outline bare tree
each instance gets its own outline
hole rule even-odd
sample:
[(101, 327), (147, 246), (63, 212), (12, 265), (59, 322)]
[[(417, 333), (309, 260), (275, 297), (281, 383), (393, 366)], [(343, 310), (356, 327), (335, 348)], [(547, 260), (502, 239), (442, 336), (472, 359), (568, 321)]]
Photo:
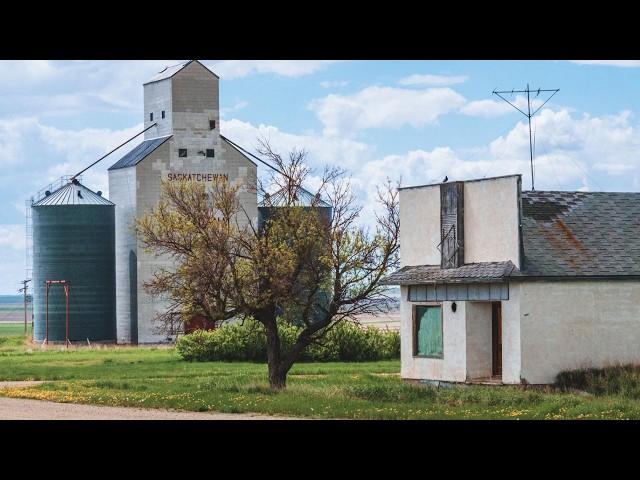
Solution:
[[(200, 314), (213, 321), (251, 317), (264, 325), (267, 341), (267, 357), (270, 386), (275, 389), (285, 388), (288, 371), (309, 345), (321, 341), (328, 331), (338, 323), (362, 314), (378, 314), (386, 311), (391, 300), (379, 281), (398, 264), (399, 211), (397, 190), (388, 182), (378, 190), (378, 203), (382, 207), (376, 218), (373, 232), (359, 224), (362, 206), (357, 205), (349, 180), (342, 169), (327, 167), (315, 180), (315, 194), (304, 190), (303, 183), (310, 183), (312, 172), (305, 162), (307, 154), (302, 150), (294, 150), (284, 159), (263, 139), (258, 151), (271, 160), (277, 168), (268, 185), (258, 185), (270, 212), (262, 228), (252, 225), (241, 228), (238, 218), (244, 215), (237, 200), (237, 190), (220, 180), (208, 191), (203, 185), (180, 182), (163, 185), (162, 199), (158, 207), (137, 222), (145, 246), (159, 254), (169, 254), (176, 262), (175, 270), (159, 270), (146, 287), (153, 293), (168, 296), (175, 306), (164, 317), (165, 322), (179, 311), (183, 315)], [(277, 325), (294, 321), (302, 327), (293, 347), (283, 351)]]

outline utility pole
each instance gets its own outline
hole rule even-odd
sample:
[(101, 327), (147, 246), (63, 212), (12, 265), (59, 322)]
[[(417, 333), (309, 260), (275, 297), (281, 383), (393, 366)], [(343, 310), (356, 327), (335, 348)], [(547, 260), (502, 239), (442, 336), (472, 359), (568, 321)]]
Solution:
[[(535, 191), (535, 182), (534, 167), (531, 119), (560, 89), (544, 89), (530, 90), (528, 83), (525, 90), (497, 91), (494, 88), (493, 94), (498, 96), (528, 118), (529, 133), (530, 153), (531, 174), (532, 186), (532, 190)], [(510, 94), (527, 93), (527, 112), (525, 112), (519, 108), (513, 103), (502, 96), (502, 94)], [(531, 100), (530, 93), (536, 93), (536, 97), (540, 95), (540, 93), (547, 93), (552, 92), (550, 96), (545, 100), (543, 104), (532, 113), (531, 110)]]
[(30, 279), (26, 279), (20, 282), (24, 285), (23, 286), (19, 291), (24, 293), (24, 330), (25, 336), (27, 333), (27, 292), (28, 286), (27, 284), (32, 280)]

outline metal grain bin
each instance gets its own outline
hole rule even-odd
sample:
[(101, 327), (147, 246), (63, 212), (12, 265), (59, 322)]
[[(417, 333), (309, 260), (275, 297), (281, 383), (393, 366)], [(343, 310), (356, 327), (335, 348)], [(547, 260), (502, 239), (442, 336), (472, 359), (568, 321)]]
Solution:
[[(69, 339), (73, 342), (99, 341), (116, 342), (115, 312), (115, 205), (106, 199), (77, 182), (73, 181), (32, 204), (33, 246), (33, 288), (34, 340), (41, 342), (45, 339), (46, 326), (45, 283), (49, 281), (66, 281), (69, 285)], [(64, 342), (66, 338), (66, 301), (63, 284), (54, 283), (49, 286), (48, 299), (48, 342)]]
[(258, 225), (259, 229), (263, 228), (270, 217), (276, 213), (278, 208), (282, 208), (288, 205), (303, 208), (306, 210), (313, 208), (317, 210), (324, 221), (328, 223), (331, 221), (332, 213), (332, 209), (331, 205), (303, 188), (299, 187), (292, 202), (287, 199), (287, 193), (284, 188), (271, 195), (266, 195), (258, 205)]

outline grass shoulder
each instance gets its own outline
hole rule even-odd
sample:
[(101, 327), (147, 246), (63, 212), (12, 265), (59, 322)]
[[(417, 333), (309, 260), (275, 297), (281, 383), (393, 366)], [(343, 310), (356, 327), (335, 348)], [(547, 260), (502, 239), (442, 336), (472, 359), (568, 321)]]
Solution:
[[(48, 382), (34, 387), (1, 389), (0, 394), (5, 396), (102, 405), (240, 413), (251, 412), (275, 415), (315, 418), (384, 419), (595, 419), (640, 418), (640, 400), (624, 392), (636, 392), (633, 388), (594, 394), (575, 393), (568, 384), (564, 390), (542, 391), (512, 387), (473, 386), (461, 388), (437, 388), (408, 384), (399, 378), (400, 361), (303, 363), (294, 366), (289, 376), (287, 390), (279, 392), (270, 391), (266, 378), (267, 370), (265, 364), (245, 362), (186, 362), (179, 357), (173, 348), (78, 348), (50, 347), (44, 349), (25, 343), (26, 337), (3, 335), (0, 344), (0, 380), (43, 380)], [(625, 371), (625, 381), (640, 383), (640, 374)], [(607, 384), (614, 385), (613, 373), (608, 373)]]

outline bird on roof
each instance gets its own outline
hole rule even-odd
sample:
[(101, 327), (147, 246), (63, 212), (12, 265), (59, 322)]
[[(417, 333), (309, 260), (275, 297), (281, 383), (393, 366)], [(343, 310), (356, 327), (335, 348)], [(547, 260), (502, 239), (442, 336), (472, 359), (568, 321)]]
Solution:
[(442, 183), (446, 183), (448, 180), (448, 176), (445, 176), (445, 177), (442, 182)]

